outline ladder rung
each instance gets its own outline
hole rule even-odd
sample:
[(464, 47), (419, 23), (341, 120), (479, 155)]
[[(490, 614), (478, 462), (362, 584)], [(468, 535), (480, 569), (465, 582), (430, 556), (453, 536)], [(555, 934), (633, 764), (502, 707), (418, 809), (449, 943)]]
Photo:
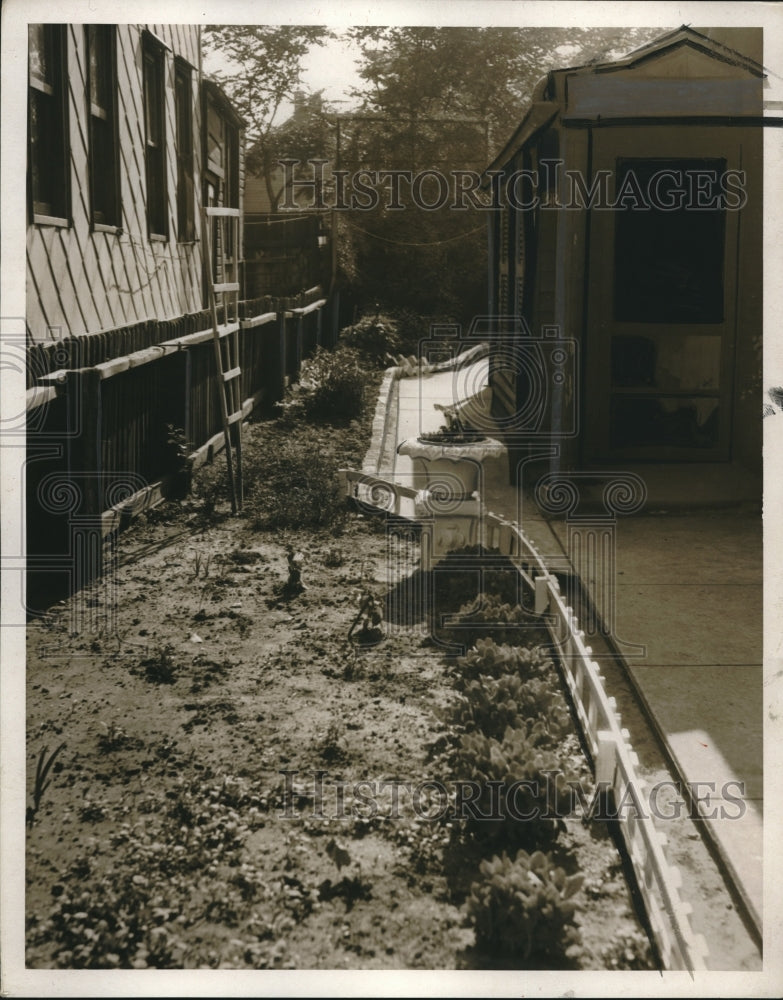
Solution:
[(212, 287), (215, 293), (230, 292), (239, 292), (239, 283), (235, 282), (225, 283), (216, 284)]
[(224, 383), (229, 381), (241, 375), (241, 367), (236, 367), (223, 373), (222, 375)]
[(228, 426), (240, 421), (243, 417), (242, 409), (234, 413), (230, 414), (227, 419)]

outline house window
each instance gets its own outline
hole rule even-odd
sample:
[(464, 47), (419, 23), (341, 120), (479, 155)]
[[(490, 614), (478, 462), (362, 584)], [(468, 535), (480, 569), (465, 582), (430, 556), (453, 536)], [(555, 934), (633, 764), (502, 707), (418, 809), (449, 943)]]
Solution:
[[(726, 212), (715, 192), (726, 168), (724, 159), (623, 159), (617, 164), (617, 191), (629, 191), (628, 199), (615, 211), (615, 266), (614, 317), (616, 321), (667, 324), (718, 324), (724, 319), (724, 263)], [(647, 200), (640, 203), (636, 191), (647, 193)]]
[(93, 225), (116, 227), (121, 225), (121, 207), (119, 187), (119, 159), (116, 106), (117, 84), (115, 25), (87, 25), (89, 124), (90, 186)]
[(239, 208), (239, 151), (238, 130), (226, 121), (225, 128), (226, 162), (225, 167), (225, 185), (224, 202), (227, 207)]
[(34, 221), (40, 223), (50, 222), (67, 225), (70, 213), (68, 117), (67, 113), (66, 30), (65, 25), (45, 24), (30, 24), (28, 28), (29, 58), (29, 133), (28, 174), (31, 205)]
[(176, 139), (177, 149), (177, 197), (178, 239), (181, 243), (195, 240), (194, 164), (192, 117), (192, 69), (186, 62), (177, 59), (175, 66)]
[(168, 237), (165, 137), (165, 89), (164, 85), (165, 51), (161, 44), (150, 35), (145, 35), (143, 45), (143, 68), (145, 124), (145, 153), (148, 232), (150, 236)]

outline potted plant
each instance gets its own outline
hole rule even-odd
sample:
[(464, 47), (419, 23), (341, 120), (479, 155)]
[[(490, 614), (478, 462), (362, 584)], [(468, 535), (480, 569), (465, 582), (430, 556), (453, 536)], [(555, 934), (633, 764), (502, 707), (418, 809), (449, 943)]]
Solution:
[(415, 438), (406, 439), (398, 446), (397, 453), (410, 457), (413, 463), (413, 470), (417, 480), (424, 480), (426, 490), (441, 501), (462, 501), (477, 498), (477, 490), (482, 462), (488, 458), (496, 458), (505, 454), (505, 449), (501, 442), (470, 428), (463, 422), (457, 407), (439, 406), (435, 407), (444, 413), (445, 423), (437, 431), (422, 434)]

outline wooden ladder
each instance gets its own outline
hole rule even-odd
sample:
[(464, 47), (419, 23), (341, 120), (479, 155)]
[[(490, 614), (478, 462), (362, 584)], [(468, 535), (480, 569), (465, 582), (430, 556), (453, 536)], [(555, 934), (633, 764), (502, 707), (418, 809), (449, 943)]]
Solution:
[[(235, 208), (205, 207), (203, 219), (210, 305), (215, 353), (216, 369), (232, 508), (234, 514), (241, 510), (243, 499), (242, 459), (242, 424), (241, 367), (239, 333), (239, 230), (240, 210)], [(223, 309), (224, 331), (220, 330), (218, 320), (218, 296)], [(232, 456), (232, 437), (236, 452), (236, 468)], [(213, 241), (213, 224), (217, 233)]]

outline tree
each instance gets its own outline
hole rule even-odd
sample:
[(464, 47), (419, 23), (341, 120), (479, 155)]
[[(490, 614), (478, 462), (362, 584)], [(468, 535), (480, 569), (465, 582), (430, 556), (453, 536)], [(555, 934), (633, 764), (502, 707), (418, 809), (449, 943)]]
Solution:
[[(361, 114), (349, 116), (342, 127), (341, 165), (348, 168), (427, 170), (483, 170), (505, 144), (524, 116), (539, 82), (554, 68), (610, 60), (660, 34), (660, 29), (499, 28), (423, 27), (360, 27), (349, 31), (361, 51), (360, 75), (365, 85), (353, 92), (362, 99)], [(356, 263), (354, 288), (360, 303), (382, 302), (389, 307), (401, 300), (425, 313), (449, 313), (453, 318), (467, 320), (485, 301), (486, 233), (483, 212), (426, 211), (409, 204), (404, 212), (376, 211), (350, 214), (345, 220), (350, 227)]]
[(368, 85), (356, 91), (365, 109), (420, 120), (448, 117), (473, 118), (487, 122), (491, 139), (491, 152), (497, 152), (522, 118), (537, 84), (553, 68), (610, 60), (661, 34), (661, 29), (631, 28), (551, 28), (373, 27), (351, 29), (350, 34), (359, 45), (363, 62), (359, 73)]
[[(274, 171), (280, 152), (279, 134), (279, 113), (284, 104), (294, 102), (302, 88), (302, 60), (313, 45), (323, 45), (334, 33), (321, 26), (228, 25), (205, 27), (203, 34), (205, 50), (227, 60), (227, 67), (212, 74), (230, 97), (237, 111), (245, 121), (248, 150), (247, 169), (265, 179), (270, 202), (275, 207), (282, 193), (274, 187)], [(313, 156), (320, 137), (312, 127), (315, 116), (311, 113), (297, 123), (295, 133), (291, 138), (295, 148), (306, 148), (307, 156)]]

